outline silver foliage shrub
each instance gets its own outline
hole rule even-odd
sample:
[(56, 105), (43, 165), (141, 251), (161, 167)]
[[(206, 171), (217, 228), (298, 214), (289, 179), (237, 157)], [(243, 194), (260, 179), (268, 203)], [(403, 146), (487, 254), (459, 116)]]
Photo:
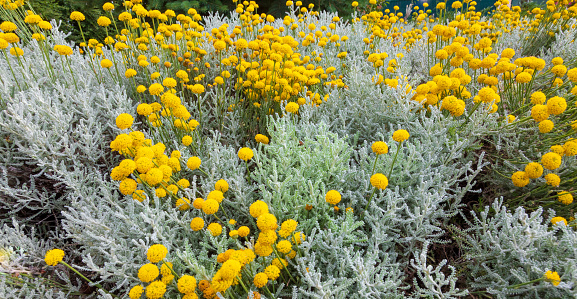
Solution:
[[(577, 296), (577, 274), (575, 270), (577, 266), (577, 233), (572, 229), (562, 224), (552, 226), (550, 221), (554, 214), (553, 210), (545, 214), (542, 208), (530, 213), (521, 206), (512, 211), (506, 208), (501, 199), (494, 202), (492, 206), (487, 206), (484, 211), (477, 213), (471, 212), (473, 218), (467, 221), (469, 228), (460, 232), (460, 242), (466, 250), (465, 258), (470, 261), (469, 267), (472, 288), (485, 289), (489, 293), (501, 298), (508, 298), (512, 296), (521, 296), (525, 298), (564, 298)], [(517, 285), (541, 278), (548, 271), (557, 271), (561, 278), (561, 283), (556, 287), (549, 282), (544, 281), (539, 283), (515, 287)]]
[[(400, 59), (400, 73), (414, 73), (396, 89), (373, 85), (371, 68), (363, 54), (363, 41), (359, 32), (366, 28), (360, 23), (337, 25), (336, 34), (350, 36), (347, 78), (348, 90), (334, 90), (324, 87), (330, 99), (317, 108), (302, 107), (298, 116), (271, 117), (267, 128), (271, 141), (268, 145), (252, 145), (255, 155), (249, 169), (237, 158), (242, 122), (234, 112), (219, 120), (216, 107), (219, 96), (216, 90), (208, 90), (201, 98), (200, 112), (195, 103), (184, 103), (193, 115), (205, 115), (199, 129), (204, 137), (198, 152), (207, 175), (185, 173), (191, 183), (187, 198), (205, 197), (218, 179), (224, 179), (231, 185), (221, 207), (241, 223), (251, 223), (248, 207), (256, 200), (265, 200), (280, 221), (293, 217), (307, 236), (301, 248), (305, 256), (292, 261), (290, 266), (296, 269), (301, 286), (280, 288), (275, 295), (296, 298), (384, 298), (421, 297), (454, 298), (475, 290), (484, 290), (498, 297), (520, 296), (551, 297), (575, 296), (577, 237), (572, 229), (564, 227), (552, 228), (540, 209), (529, 215), (521, 208), (512, 213), (499, 202), (474, 216), (460, 236), (467, 260), (469, 291), (457, 287), (458, 269), (445, 260), (434, 262), (427, 258), (433, 246), (450, 242), (449, 222), (462, 210), (465, 193), (476, 192), (475, 180), (487, 164), (478, 141), (498, 128), (497, 115), (478, 110), (464, 123), (433, 107), (426, 112), (406, 94), (404, 83), (414, 86), (427, 76), (426, 53), (420, 51), (402, 52), (407, 59)], [(228, 238), (226, 228), (220, 237), (190, 230), (190, 220), (202, 213), (196, 210), (178, 211), (171, 203), (153, 196), (142, 203), (119, 194), (117, 183), (110, 182), (109, 171), (120, 157), (110, 153), (108, 144), (116, 131), (112, 120), (120, 113), (135, 113), (129, 81), (118, 82), (106, 72), (98, 80), (88, 68), (88, 58), (75, 54), (70, 58), (79, 88), (75, 88), (69, 73), (60, 69), (52, 82), (42, 66), (28, 59), (17, 80), (30, 86), (19, 92), (4, 60), (0, 60), (1, 96), (6, 105), (0, 115), (1, 138), (0, 193), (4, 207), (12, 207), (13, 212), (28, 209), (63, 217), (61, 236), (78, 245), (70, 255), (77, 258), (73, 264), (122, 297), (138, 281), (137, 270), (146, 260), (146, 251), (151, 244), (161, 243), (167, 247), (176, 272), (193, 274), (199, 279), (210, 279), (217, 267), (215, 256), (239, 242)], [(17, 262), (9, 265), (23, 269), (40, 266), (44, 251), (58, 243), (44, 243), (22, 231), (15, 222), (2, 227), (0, 246), (9, 250)], [(396, 129), (407, 129), (412, 136), (402, 146), (389, 179), (389, 188), (374, 193), (371, 204), (366, 207), (373, 188), (369, 182), (375, 159), (370, 147), (374, 141), (383, 140), (389, 145), (389, 153), (378, 158), (375, 171), (388, 174), (399, 144), (390, 137)], [(0, 282), (0, 297), (33, 297), (43, 293), (49, 297), (65, 297), (72, 294), (52, 291), (38, 279), (29, 280), (34, 287), (17, 294), (5, 277)], [(531, 151), (523, 139), (504, 134), (495, 134), (495, 143), (516, 154)], [(516, 289), (510, 287), (541, 277), (550, 268), (562, 274), (562, 283), (557, 288), (545, 282)], [(324, 195), (333, 188), (343, 195), (342, 207), (350, 207), (353, 211), (336, 211), (325, 202)], [(181, 150), (183, 161), (193, 155), (176, 140), (163, 140), (160, 134), (143, 129), (150, 139), (165, 142), (169, 148)], [(238, 23), (238, 19), (212, 15), (204, 19), (208, 31), (225, 23)], [(79, 283), (56, 271), (72, 292), (77, 292)], [(64, 36), (55, 28), (50, 44), (64, 44)], [(396, 53), (392, 45), (384, 41), (376, 46), (381, 52)], [(341, 66), (335, 53), (328, 53), (325, 64)], [(319, 24), (329, 25), (334, 14), (320, 13)], [(35, 43), (25, 48), (25, 56), (39, 56)], [(300, 50), (304, 56), (322, 48), (314, 45)], [(511, 32), (509, 41), (517, 41), (519, 32)], [(216, 75), (216, 70), (206, 74), (211, 78)]]
[[(0, 191), (2, 207), (9, 210), (8, 218), (22, 210), (27, 211), (22, 217), (31, 217), (36, 213), (58, 214), (67, 204), (66, 194), (76, 189), (91, 187), (91, 177), (110, 168), (115, 161), (108, 149), (108, 144), (117, 130), (114, 126), (114, 118), (122, 112), (133, 109), (134, 103), (127, 95), (126, 85), (118, 85), (105, 71), (99, 80), (89, 68), (89, 58), (76, 52), (68, 58), (74, 73), (70, 73), (65, 64), (60, 63), (61, 57), (54, 51), (48, 52), (53, 63), (55, 76), (53, 81), (48, 73), (48, 68), (33, 57), (41, 57), (39, 46), (35, 40), (23, 48), (25, 53), (22, 59), (24, 69), (21, 68), (14, 57), (9, 58), (22, 90), (18, 90), (17, 84), (6, 64), (6, 59), (0, 60), (0, 94), (6, 105), (0, 112)], [(57, 44), (69, 44), (64, 40), (65, 36), (55, 28), (46, 42), (50, 49)], [(75, 79), (78, 88), (73, 84)]]

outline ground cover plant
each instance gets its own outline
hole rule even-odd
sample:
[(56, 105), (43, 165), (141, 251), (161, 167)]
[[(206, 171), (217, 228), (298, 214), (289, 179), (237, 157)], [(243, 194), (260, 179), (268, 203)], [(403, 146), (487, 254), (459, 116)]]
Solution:
[[(0, 0), (0, 210), (0, 298), (418, 298), (565, 298), (577, 296), (577, 238), (574, 199), (577, 182), (577, 4), (549, 1), (528, 11), (500, 0), (487, 15), (476, 11), (476, 1), (459, 1), (384, 10), (375, 0), (348, 3), (351, 16), (316, 10), (314, 4), (286, 1), (288, 13), (280, 19), (260, 12), (257, 2), (234, 2), (235, 11), (201, 14), (192, 7), (184, 14), (147, 8), (139, 0), (105, 3), (96, 21), (107, 36), (101, 40), (86, 34), (85, 14), (75, 10), (67, 20), (44, 20), (26, 1)], [(60, 27), (80, 27), (83, 42), (74, 44)]]

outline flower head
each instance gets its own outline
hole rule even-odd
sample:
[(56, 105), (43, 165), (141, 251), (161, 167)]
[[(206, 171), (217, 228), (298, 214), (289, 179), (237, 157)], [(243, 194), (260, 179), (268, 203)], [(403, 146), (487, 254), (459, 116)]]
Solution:
[(530, 179), (535, 179), (540, 177), (543, 173), (543, 168), (540, 164), (535, 162), (531, 162), (525, 166), (525, 172)]
[(380, 173), (375, 173), (377, 174), (372, 175), (370, 179), (370, 182), (373, 187), (380, 189), (385, 189), (388, 185), (388, 180), (386, 176), (384, 174)]
[(198, 157), (194, 156), (190, 158), (189, 158), (187, 162), (187, 166), (190, 170), (194, 170), (199, 168), (201, 164), (201, 159)]
[(338, 204), (341, 200), (341, 195), (338, 191), (334, 190), (331, 190), (326, 193), (325, 198), (326, 202), (330, 204), (334, 205)]
[(544, 275), (545, 279), (550, 282), (555, 286), (558, 286), (560, 283), (560, 277), (557, 272), (553, 272), (549, 270)]
[(264, 271), (264, 272), (270, 280), (275, 280), (279, 277), (280, 273), (280, 269), (276, 266), (275, 265), (271, 265), (267, 267), (266, 267)]
[(85, 17), (81, 12), (75, 11), (71, 13), (70, 18), (75, 21), (84, 21), (85, 19)]
[(258, 134), (255, 136), (255, 140), (260, 143), (265, 144), (269, 144), (269, 138), (266, 136), (261, 134)]
[(46, 263), (50, 266), (56, 266), (63, 258), (65, 254), (63, 250), (59, 249), (52, 249), (47, 252), (44, 259)]
[(107, 2), (103, 4), (103, 10), (108, 11), (114, 10), (114, 5), (112, 3), (108, 2)]
[(214, 199), (206, 199), (202, 205), (202, 211), (208, 215), (209, 215), (213, 214), (217, 212), (219, 208), (219, 203)]
[(514, 173), (513, 174), (511, 178), (514, 185), (518, 187), (523, 187), (530, 183), (529, 177), (526, 172), (522, 171), (518, 171)]
[(384, 154), (388, 153), (388, 147), (386, 143), (381, 141), (377, 141), (372, 144), (371, 148), (374, 153), (378, 155)]
[(248, 147), (244, 147), (240, 149), (238, 153), (238, 157), (242, 160), (247, 161), (251, 159), (254, 155), (253, 151), (249, 148)]
[(220, 224), (216, 223), (212, 223), (208, 225), (207, 229), (211, 234), (213, 236), (217, 236), (221, 234), (222, 232), (222, 227)]
[(203, 228), (205, 223), (203, 219), (199, 217), (195, 217), (197, 218), (193, 218), (190, 224), (190, 226), (193, 231), (198, 231), (202, 229)]
[(567, 225), (567, 220), (563, 217), (556, 216), (558, 217), (554, 217), (551, 219), (551, 223), (554, 225), (559, 225), (557, 224), (561, 222), (564, 223), (564, 225)]
[(239, 226), (238, 232), (238, 236), (241, 237), (245, 237), (249, 235), (250, 233), (250, 228), (249, 228), (246, 226), (241, 226), (240, 228)]
[(263, 214), (268, 213), (269, 209), (268, 210), (268, 206), (264, 201), (258, 200), (252, 204), (251, 205), (249, 209), (250, 214), (255, 218), (257, 218)]
[(164, 245), (160, 244), (155, 244), (150, 247), (147, 252), (147, 259), (152, 263), (157, 263), (164, 259), (166, 256), (168, 252), (167, 248)]
[(408, 139), (410, 135), (409, 135), (408, 131), (401, 129), (402, 130), (398, 130), (393, 133), (393, 140), (398, 142), (402, 142)]
[(290, 102), (286, 105), (285, 110), (290, 113), (295, 114), (298, 112), (299, 108), (299, 104), (294, 102)]
[(122, 113), (117, 117), (115, 121), (118, 128), (122, 130), (129, 128), (132, 126), (134, 119), (130, 114), (126, 113)]
[(275, 230), (278, 226), (277, 222), (277, 218), (273, 215), (269, 213), (264, 213), (257, 218), (257, 227), (261, 230), (263, 231), (268, 230)]
[(128, 294), (130, 299), (137, 299), (141, 298), (142, 293), (144, 292), (144, 288), (140, 285), (135, 285), (137, 286), (132, 287)]
[(220, 191), (223, 193), (227, 192), (229, 188), (229, 184), (223, 179), (219, 179), (215, 184), (215, 190)]
[(166, 285), (164, 282), (160, 281), (154, 281), (146, 287), (146, 297), (150, 299), (158, 299), (163, 297), (166, 291)]
[(566, 191), (563, 191), (558, 193), (558, 201), (562, 203), (563, 204), (568, 205), (572, 203), (573, 202), (573, 198), (572, 194)]
[(254, 285), (258, 288), (262, 288), (263, 287), (267, 284), (268, 280), (268, 276), (264, 273), (261, 272), (256, 274), (253, 281)]
[(99, 26), (106, 27), (110, 25), (111, 24), (111, 20), (107, 17), (106, 16), (102, 16), (97, 19), (97, 23)]
[(153, 281), (158, 277), (160, 273), (159, 268), (155, 265), (151, 263), (149, 263), (144, 265), (139, 269), (138, 274), (139, 279), (143, 282), (149, 282)]
[(560, 177), (556, 174), (551, 173), (549, 174), (548, 174), (544, 177), (546, 181), (547, 185), (553, 186), (554, 187), (558, 187), (560, 184)]
[(547, 153), (542, 156), (541, 163), (546, 169), (551, 170), (557, 169), (561, 164), (562, 160), (561, 156), (559, 154), (552, 152), (548, 153)]
[(183, 293), (184, 294), (193, 294), (196, 288), (196, 284), (197, 284), (195, 277), (188, 275), (184, 275), (178, 280), (177, 285), (179, 292)]

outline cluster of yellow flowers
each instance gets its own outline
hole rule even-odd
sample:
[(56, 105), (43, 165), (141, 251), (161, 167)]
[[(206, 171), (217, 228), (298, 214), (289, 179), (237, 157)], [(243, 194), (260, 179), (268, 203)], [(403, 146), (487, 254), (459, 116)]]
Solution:
[[(300, 253), (298, 247), (305, 239), (305, 235), (301, 232), (295, 232), (298, 224), (295, 220), (289, 219), (283, 222), (279, 228), (277, 218), (269, 212), (269, 206), (264, 201), (257, 201), (250, 206), (250, 215), (256, 219), (257, 227), (260, 231), (255, 243), (249, 242), (250, 228), (246, 226), (241, 226), (235, 229), (237, 222), (232, 218), (226, 223), (230, 229), (229, 237), (235, 239), (242, 238), (246, 240), (245, 245), (235, 249), (228, 249), (217, 254), (216, 261), (221, 267), (211, 276), (198, 282), (198, 289), (205, 298), (216, 298), (216, 293), (224, 294), (231, 287), (242, 289), (247, 292), (251, 284), (269, 294), (270, 290), (267, 285), (276, 283), (279, 278), (285, 283), (296, 282), (288, 269), (288, 259), (292, 259)], [(175, 272), (172, 263), (165, 261), (168, 251), (166, 247), (160, 244), (154, 244), (147, 250), (147, 258), (151, 262), (140, 267), (138, 277), (140, 281), (149, 285), (136, 285), (129, 292), (129, 297), (133, 299), (140, 298), (144, 292), (147, 298), (155, 299), (163, 296), (176, 277), (176, 287), (180, 293), (185, 294), (185, 299), (198, 298), (196, 291), (197, 284), (196, 277), (189, 275), (180, 275)], [(205, 201), (195, 201), (194, 206), (205, 213), (207, 218), (213, 217), (220, 222), (220, 218), (215, 215), (218, 210), (218, 200), (210, 198)], [(208, 226), (207, 231), (213, 236), (220, 235), (223, 229), (221, 224), (215, 222)], [(204, 220), (200, 217), (192, 219), (191, 227), (195, 232), (204, 229)], [(226, 183), (220, 182), (217, 186), (224, 187)], [(262, 259), (259, 263), (255, 262), (258, 256)]]

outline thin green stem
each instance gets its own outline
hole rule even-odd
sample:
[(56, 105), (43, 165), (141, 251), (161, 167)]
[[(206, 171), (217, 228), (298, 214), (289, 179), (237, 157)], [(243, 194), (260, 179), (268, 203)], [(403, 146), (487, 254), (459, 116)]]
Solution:
[(100, 284), (96, 283), (96, 284), (89, 279), (83, 275), (78, 271), (70, 265), (63, 261), (58, 262), (61, 264), (62, 264), (70, 269), (82, 278), (91, 284), (92, 284), (102, 290), (106, 293), (116, 298), (117, 296), (108, 292), (108, 291), (103, 288)]
[(394, 159), (391, 165), (391, 167), (387, 176), (387, 178), (390, 178), (393, 170), (394, 165), (397, 159), (398, 154), (402, 146), (402, 141), (401, 141), (398, 146), (397, 149), (396, 153), (394, 157)]

